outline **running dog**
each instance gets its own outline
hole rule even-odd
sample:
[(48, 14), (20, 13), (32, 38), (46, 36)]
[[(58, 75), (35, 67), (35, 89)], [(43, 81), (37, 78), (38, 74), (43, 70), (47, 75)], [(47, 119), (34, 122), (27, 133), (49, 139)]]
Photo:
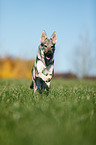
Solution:
[(54, 59), (55, 45), (57, 41), (57, 36), (56, 32), (53, 33), (50, 39), (48, 39), (45, 31), (44, 30), (41, 34), (41, 35), (40, 39), (41, 43), (39, 47), (39, 48), (35, 62), (35, 63), (32, 70), (32, 82), (30, 86), (31, 89), (34, 88), (34, 92), (36, 92), (36, 90), (40, 93), (42, 93), (43, 90), (45, 90), (49, 91), (50, 87), (50, 82), (54, 74)]

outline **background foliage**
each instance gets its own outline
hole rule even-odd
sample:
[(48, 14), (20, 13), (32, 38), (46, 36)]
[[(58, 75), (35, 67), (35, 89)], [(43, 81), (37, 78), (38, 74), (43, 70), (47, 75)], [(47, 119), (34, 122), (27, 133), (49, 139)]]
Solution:
[(15, 59), (9, 58), (11, 57), (7, 57), (5, 58), (0, 58), (0, 77), (5, 78), (31, 78), (31, 71), (34, 64), (34, 60), (24, 60), (23, 58), (23, 60), (19, 58)]

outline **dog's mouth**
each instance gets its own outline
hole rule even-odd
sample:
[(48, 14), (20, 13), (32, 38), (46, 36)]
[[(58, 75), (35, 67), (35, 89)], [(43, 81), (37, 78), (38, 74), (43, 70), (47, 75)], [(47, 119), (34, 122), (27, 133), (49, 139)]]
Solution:
[(53, 56), (51, 51), (48, 51), (45, 55), (46, 60), (48, 60), (52, 59)]
[(46, 56), (46, 59), (49, 60), (51, 60), (49, 59), (51, 58)]

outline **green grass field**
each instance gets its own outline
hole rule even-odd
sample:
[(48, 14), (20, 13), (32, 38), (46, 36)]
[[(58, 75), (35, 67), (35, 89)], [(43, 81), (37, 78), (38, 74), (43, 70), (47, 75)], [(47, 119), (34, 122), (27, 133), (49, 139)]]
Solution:
[(74, 80), (52, 80), (51, 85), (51, 89), (49, 94), (47, 97), (46, 93), (40, 94), (36, 93), (35, 95), (29, 88), (31, 80), (23, 79), (22, 80), (18, 79), (0, 79), (0, 145), (96, 145), (96, 81), (88, 81), (82, 80), (84, 81)]

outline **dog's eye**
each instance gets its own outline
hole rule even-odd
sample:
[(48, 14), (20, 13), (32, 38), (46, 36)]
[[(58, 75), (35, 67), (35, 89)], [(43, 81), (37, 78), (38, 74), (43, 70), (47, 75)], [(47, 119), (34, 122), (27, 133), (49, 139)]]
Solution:
[(47, 46), (48, 45), (44, 45), (45, 49)]
[(52, 49), (54, 46), (51, 46)]

